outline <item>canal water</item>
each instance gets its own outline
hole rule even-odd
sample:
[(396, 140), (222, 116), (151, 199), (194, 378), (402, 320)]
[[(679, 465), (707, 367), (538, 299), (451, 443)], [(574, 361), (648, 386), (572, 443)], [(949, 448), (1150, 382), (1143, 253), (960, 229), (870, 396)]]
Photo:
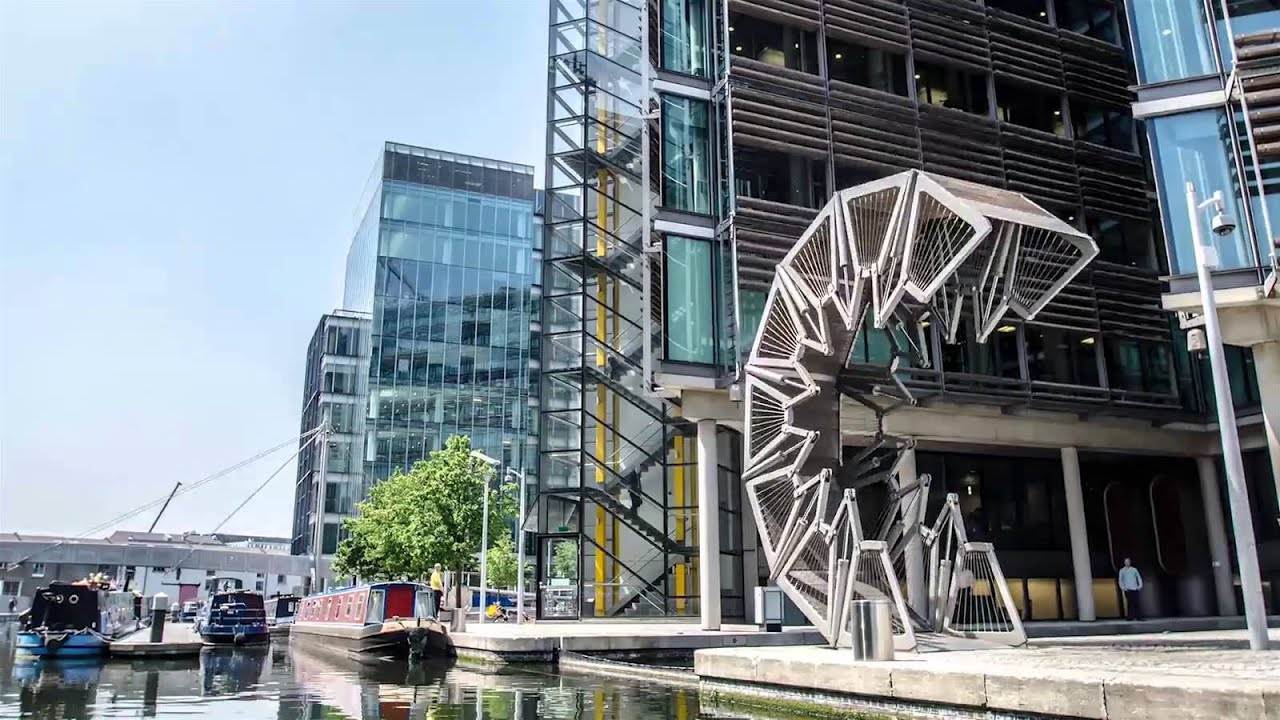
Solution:
[[(249, 720), (341, 719), (380, 720), (562, 719), (615, 720), (638, 718), (689, 720), (696, 718), (762, 718), (766, 715), (700, 709), (698, 692), (647, 682), (631, 682), (582, 674), (558, 674), (550, 669), (492, 670), (451, 663), (410, 664), (402, 660), (359, 663), (341, 655), (286, 641), (256, 648), (206, 650), (197, 658), (174, 660), (35, 662), (14, 655), (14, 624), (7, 624), (0, 633), (0, 718), (230, 718)], [(769, 712), (769, 720), (786, 717)]]

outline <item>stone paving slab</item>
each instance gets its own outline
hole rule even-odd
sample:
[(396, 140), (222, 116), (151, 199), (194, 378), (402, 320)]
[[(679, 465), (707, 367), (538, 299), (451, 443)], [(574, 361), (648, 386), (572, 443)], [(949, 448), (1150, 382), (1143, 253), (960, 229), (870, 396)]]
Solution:
[(1236, 718), (1280, 720), (1280, 649), (1258, 653), (1239, 649), (1094, 645), (1085, 647), (1035, 645), (1030, 647), (899, 654), (893, 662), (857, 662), (849, 651), (815, 647), (736, 648), (699, 650), (695, 654), (695, 671), (702, 682), (714, 684), (721, 693), (736, 685), (756, 695), (763, 686), (811, 691), (815, 703), (837, 707), (863, 698), (930, 703), (973, 710), (1089, 718)]
[(559, 651), (593, 654), (625, 654), (634, 655), (688, 652), (702, 648), (741, 647), (814, 644), (822, 641), (821, 634), (810, 628), (792, 628), (780, 633), (761, 632), (755, 625), (726, 625), (717, 631), (704, 631), (697, 624), (682, 622), (592, 622), (484, 623), (469, 623), (464, 632), (450, 633), (449, 638), (456, 651), (462, 654), (482, 655), (497, 660), (552, 660)]

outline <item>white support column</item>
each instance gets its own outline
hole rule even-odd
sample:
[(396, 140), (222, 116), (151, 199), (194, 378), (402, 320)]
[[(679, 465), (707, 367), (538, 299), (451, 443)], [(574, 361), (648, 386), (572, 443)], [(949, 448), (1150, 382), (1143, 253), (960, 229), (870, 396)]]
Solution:
[[(905, 533), (916, 532), (915, 536), (908, 542), (904, 550), (904, 561), (907, 591), (907, 604), (922, 617), (927, 613), (926, 600), (923, 543), (916, 526), (919, 515), (918, 507), (914, 501), (901, 507), (901, 511), (905, 513), (903, 527)], [(904, 452), (899, 466), (898, 477), (899, 487), (912, 484), (918, 479), (915, 450), (911, 448)], [(920, 498), (918, 490), (912, 497)]]
[(1260, 400), (1264, 423), (1264, 430), (1277, 497), (1280, 498), (1280, 340), (1252, 346), (1257, 383), (1260, 394)]
[(1212, 456), (1199, 456), (1197, 463), (1217, 600), (1219, 615), (1233, 616), (1239, 614), (1235, 598), (1233, 577), (1229, 555), (1229, 550), (1220, 493), (1219, 478), (1216, 463)]
[(1082, 494), (1080, 471), (1077, 448), (1072, 447), (1063, 447), (1061, 454), (1074, 580), (1078, 618), (1082, 621), (1095, 621), (1096, 617), (1092, 588), (1093, 582)]
[(721, 623), (718, 467), (718, 454), (716, 422), (712, 420), (697, 420), (697, 438), (699, 573), (699, 589), (702, 630), (719, 630)]

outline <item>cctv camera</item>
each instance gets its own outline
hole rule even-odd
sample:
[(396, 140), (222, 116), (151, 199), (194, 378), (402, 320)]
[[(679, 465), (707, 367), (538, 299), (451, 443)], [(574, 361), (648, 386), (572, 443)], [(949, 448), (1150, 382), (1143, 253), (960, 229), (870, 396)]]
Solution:
[(1225, 236), (1231, 234), (1236, 228), (1236, 224), (1233, 218), (1222, 212), (1214, 213), (1211, 222), (1211, 228), (1214, 234), (1220, 236)]

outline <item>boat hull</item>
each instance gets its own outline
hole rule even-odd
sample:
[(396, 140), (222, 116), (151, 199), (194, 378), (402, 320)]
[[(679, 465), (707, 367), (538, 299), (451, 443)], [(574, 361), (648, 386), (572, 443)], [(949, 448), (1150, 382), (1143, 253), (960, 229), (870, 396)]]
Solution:
[(17, 634), (16, 651), (22, 654), (37, 657), (60, 658), (94, 657), (103, 655), (107, 648), (107, 642), (101, 638), (89, 633), (62, 633), (56, 632), (44, 633), (25, 631)]
[(255, 626), (251, 627), (242, 627), (228, 630), (216, 629), (202, 629), (199, 634), (205, 643), (211, 645), (244, 645), (259, 644), (268, 642), (270, 637), (268, 629), (264, 626)]
[(341, 648), (348, 651), (363, 654), (392, 655), (400, 656), (407, 655), (409, 650), (409, 632), (419, 627), (428, 632), (429, 646), (434, 650), (446, 650), (446, 634), (442, 626), (434, 621), (405, 620), (363, 625), (340, 623), (295, 621), (290, 632), (290, 641), (324, 645), (329, 648)]

